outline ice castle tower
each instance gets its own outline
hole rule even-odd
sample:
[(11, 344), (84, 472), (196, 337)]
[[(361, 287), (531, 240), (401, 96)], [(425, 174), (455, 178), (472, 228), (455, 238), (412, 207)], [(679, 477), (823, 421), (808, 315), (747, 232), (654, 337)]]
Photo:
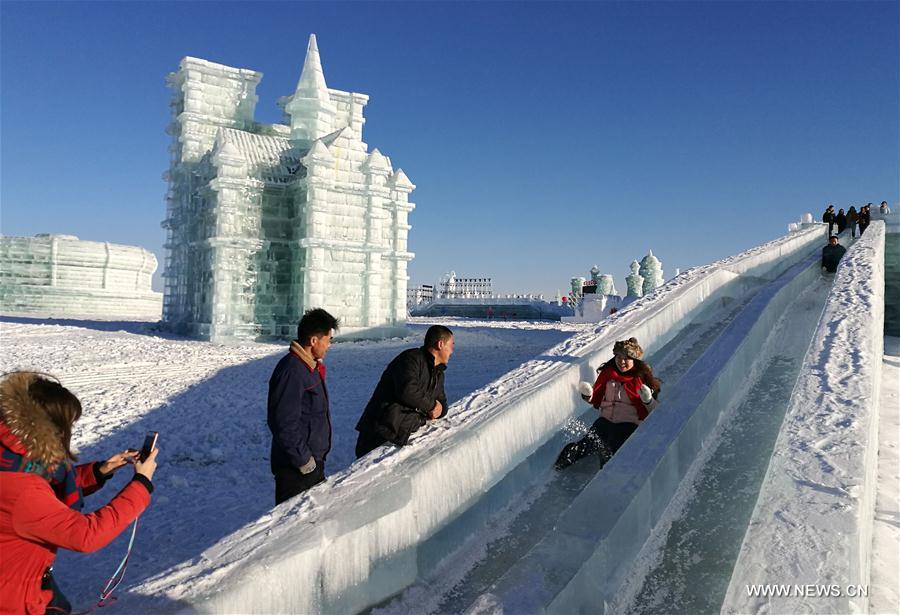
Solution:
[(284, 114), (282, 123), (270, 125), (255, 122), (256, 88), (263, 74), (186, 56), (166, 81), (172, 90), (171, 163), (168, 173), (167, 214), (162, 226), (167, 230), (163, 319), (175, 331), (215, 341), (294, 336), (299, 317), (308, 309), (322, 307), (341, 319), (341, 333), (359, 337), (379, 337), (403, 334), (406, 316), (407, 265), (414, 255), (407, 251), (408, 215), (415, 207), (408, 197), (415, 187), (400, 168), (394, 171), (390, 159), (361, 141), (367, 95), (327, 88), (315, 36), (311, 34), (302, 71), (294, 93), (277, 101)]

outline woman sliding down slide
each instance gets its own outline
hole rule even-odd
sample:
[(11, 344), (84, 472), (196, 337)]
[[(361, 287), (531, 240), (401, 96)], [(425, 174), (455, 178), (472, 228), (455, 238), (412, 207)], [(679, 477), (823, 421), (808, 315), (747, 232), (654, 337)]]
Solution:
[(634, 337), (627, 340), (615, 342), (613, 350), (615, 356), (598, 369), (598, 376), (593, 386), (583, 381), (579, 387), (583, 398), (600, 411), (601, 416), (593, 423), (586, 436), (577, 442), (566, 444), (555, 463), (555, 469), (562, 470), (589, 454), (598, 453), (604, 465), (656, 406), (661, 382), (655, 378), (649, 365), (642, 361), (643, 351)]

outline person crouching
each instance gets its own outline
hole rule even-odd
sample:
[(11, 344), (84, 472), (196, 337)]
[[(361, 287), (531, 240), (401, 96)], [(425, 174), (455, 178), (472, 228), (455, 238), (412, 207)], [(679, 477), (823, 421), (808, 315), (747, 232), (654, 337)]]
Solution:
[(556, 469), (561, 470), (590, 454), (599, 453), (602, 463), (606, 463), (658, 404), (657, 398), (660, 390), (660, 382), (655, 378), (649, 365), (642, 361), (643, 352), (636, 338), (616, 342), (613, 349), (614, 357), (598, 369), (598, 375), (590, 395), (582, 394), (583, 398), (600, 411), (601, 415), (590, 428), (587, 435), (579, 441), (566, 445), (555, 462)]

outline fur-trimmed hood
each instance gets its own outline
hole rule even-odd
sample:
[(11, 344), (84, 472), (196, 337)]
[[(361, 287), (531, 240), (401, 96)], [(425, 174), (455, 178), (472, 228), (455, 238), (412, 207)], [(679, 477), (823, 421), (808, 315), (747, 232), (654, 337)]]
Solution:
[(17, 372), (5, 376), (0, 383), (0, 444), (12, 451), (49, 466), (67, 461), (67, 452), (63, 443), (61, 433), (39, 405), (32, 400), (28, 391), (35, 378), (33, 373)]

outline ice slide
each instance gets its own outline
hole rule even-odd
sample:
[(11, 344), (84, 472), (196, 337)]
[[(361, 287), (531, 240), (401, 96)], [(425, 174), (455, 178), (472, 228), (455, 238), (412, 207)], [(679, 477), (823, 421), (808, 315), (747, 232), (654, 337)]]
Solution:
[[(483, 591), (467, 605), (464, 597), (457, 606), (526, 605), (528, 610), (570, 611), (610, 604), (617, 597), (599, 593), (590, 579), (607, 578), (610, 594), (623, 583), (622, 575), (658, 526), (681, 485), (705, 450), (700, 445), (718, 423), (718, 415), (746, 391), (734, 387), (753, 368), (770, 332), (802, 290), (819, 280), (813, 257), (823, 238), (821, 228), (810, 227), (736, 256), (685, 273), (596, 329), (576, 337), (455, 404), (452, 419), (418, 437), (412, 446), (359, 462), (331, 480), (327, 488), (310, 492), (225, 539), (198, 558), (145, 583), (138, 591), (161, 594), (193, 610), (216, 612), (360, 611), (448, 569), (453, 557), (487, 534), (512, 500), (523, 500), (523, 514), (543, 526), (529, 533), (533, 544), (521, 545), (483, 577)], [(565, 476), (540, 491), (560, 442), (560, 428), (584, 407), (574, 392), (577, 381), (590, 378), (594, 366), (609, 356), (614, 339), (636, 334), (667, 380), (666, 412), (655, 413), (601, 473)], [(541, 511), (552, 514), (557, 523), (548, 523)], [(608, 553), (620, 554), (617, 562), (608, 561)]]

